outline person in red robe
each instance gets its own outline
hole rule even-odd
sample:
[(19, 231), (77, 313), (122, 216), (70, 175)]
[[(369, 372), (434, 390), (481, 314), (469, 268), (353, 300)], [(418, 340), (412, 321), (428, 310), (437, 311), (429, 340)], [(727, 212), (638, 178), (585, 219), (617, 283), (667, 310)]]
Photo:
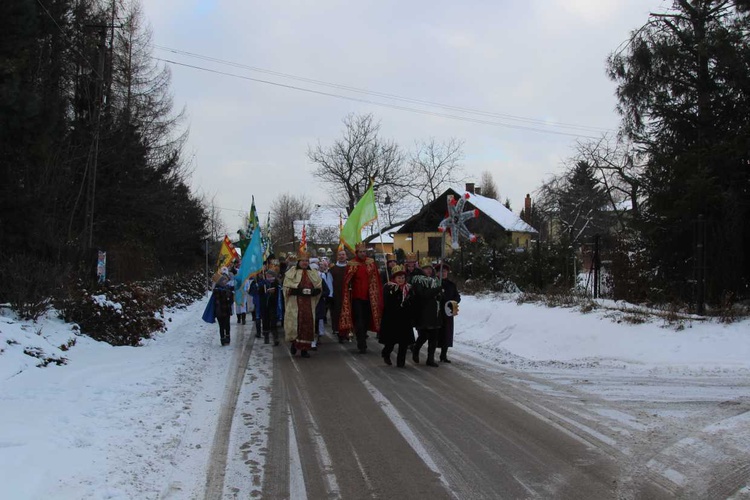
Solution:
[(339, 321), (339, 336), (345, 336), (354, 331), (357, 342), (357, 348), (360, 353), (365, 353), (367, 349), (367, 330), (378, 333), (380, 325), (383, 307), (382, 302), (382, 285), (378, 268), (374, 259), (367, 256), (365, 243), (358, 243), (355, 248), (355, 257), (348, 262), (346, 275), (344, 279), (342, 295), (343, 301)]

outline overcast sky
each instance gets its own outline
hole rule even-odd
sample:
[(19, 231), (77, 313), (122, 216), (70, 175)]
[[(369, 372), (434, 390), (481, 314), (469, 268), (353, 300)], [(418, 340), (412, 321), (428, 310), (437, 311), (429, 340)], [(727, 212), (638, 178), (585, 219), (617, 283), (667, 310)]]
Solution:
[[(186, 107), (190, 134), (185, 156), (193, 160), (193, 189), (216, 198), (231, 235), (241, 225), (240, 212), (248, 212), (253, 194), (263, 221), (275, 197), (283, 193), (306, 194), (313, 203), (328, 204), (325, 186), (315, 180), (306, 151), (319, 142), (325, 146), (342, 137), (343, 119), (348, 113), (372, 113), (381, 124), (381, 136), (412, 150), (416, 140), (464, 140), (464, 168), (471, 181), (478, 181), (483, 171), (491, 171), (503, 200), (509, 197), (514, 212), (521, 210), (526, 193), (533, 193), (545, 178), (560, 171), (562, 162), (573, 153), (577, 134), (595, 136), (618, 125), (613, 83), (605, 75), (605, 58), (648, 20), (649, 12), (664, 11), (672, 3), (667, 0), (524, 0), (456, 1), (331, 0), (301, 1), (199, 0), (142, 0), (145, 16), (153, 30), (154, 56), (212, 71), (170, 64), (175, 107)], [(494, 115), (490, 116), (416, 103), (417, 99)], [(251, 78), (311, 90), (307, 92), (247, 79)], [(407, 100), (381, 98), (371, 93), (390, 94)], [(340, 85), (365, 90), (371, 94), (344, 90)], [(584, 128), (575, 129), (554, 124), (574, 124)], [(335, 85), (314, 84), (310, 79)], [(404, 111), (393, 106), (422, 111)]]

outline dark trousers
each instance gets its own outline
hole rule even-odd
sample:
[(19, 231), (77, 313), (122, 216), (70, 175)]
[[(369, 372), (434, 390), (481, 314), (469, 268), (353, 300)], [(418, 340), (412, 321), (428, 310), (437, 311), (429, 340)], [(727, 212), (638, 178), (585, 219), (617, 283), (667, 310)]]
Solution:
[(439, 329), (418, 329), (418, 336), (413, 349), (417, 354), (426, 341), (428, 345), (427, 352), (427, 362), (434, 362), (434, 355), (436, 348), (438, 335), (440, 331)]
[(366, 349), (367, 345), (366, 343), (368, 326), (369, 326), (371, 313), (370, 307), (370, 303), (368, 300), (354, 299), (352, 301), (352, 308), (355, 331), (355, 335), (357, 340), (357, 347), (360, 349)]
[(273, 338), (274, 343), (278, 341), (278, 336), (277, 321), (275, 312), (276, 311), (272, 312), (270, 306), (268, 309), (264, 310), (262, 318), (264, 338), (266, 342), (269, 340), (269, 333), (271, 333)]
[[(401, 367), (405, 366), (405, 362), (408, 346), (406, 343), (398, 343), (399, 347), (397, 353), (397, 366)], [(390, 356), (394, 349), (395, 343), (386, 343), (382, 351), (383, 358)]]
[(216, 318), (219, 326), (220, 337), (222, 341), (229, 341), (230, 337), (230, 326), (231, 322), (230, 319), (230, 316)]

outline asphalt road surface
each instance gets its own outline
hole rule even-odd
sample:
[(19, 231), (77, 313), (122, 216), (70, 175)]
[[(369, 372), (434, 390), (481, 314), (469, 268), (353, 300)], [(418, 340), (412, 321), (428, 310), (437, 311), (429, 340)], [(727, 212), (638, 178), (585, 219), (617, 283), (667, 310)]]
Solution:
[[(572, 396), (544, 397), (501, 371), (456, 357), (454, 363), (436, 368), (424, 366), (425, 348), (419, 366), (408, 355), (406, 368), (389, 366), (380, 358), (380, 345), (370, 337), (368, 354), (357, 354), (354, 343), (339, 344), (326, 338), (308, 360), (290, 354), (285, 343), (273, 349), (269, 434), (261, 484), (249, 492), (234, 491), (236, 498), (287, 498), (292, 499), (353, 498), (506, 499), (539, 498), (600, 499), (675, 498), (676, 492), (658, 477), (642, 473), (642, 468), (607, 436), (606, 429), (593, 430), (580, 406), (573, 412), (565, 402)], [(223, 413), (214, 446), (205, 498), (221, 498), (228, 437), (243, 372), (256, 338), (246, 334), (232, 361), (238, 368), (233, 383), (228, 384)]]

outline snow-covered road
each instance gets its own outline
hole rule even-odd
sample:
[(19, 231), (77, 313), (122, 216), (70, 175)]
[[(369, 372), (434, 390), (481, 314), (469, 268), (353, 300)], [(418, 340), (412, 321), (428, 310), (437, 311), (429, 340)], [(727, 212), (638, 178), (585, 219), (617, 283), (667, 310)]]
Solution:
[[(233, 369), (243, 357), (238, 336), (230, 347), (220, 347), (215, 326), (200, 322), (201, 302), (172, 314), (169, 330), (137, 348), (112, 347), (78, 335), (54, 317), (32, 324), (17, 321), (6, 309), (0, 319), (0, 496), (4, 498), (203, 498), (211, 488), (221, 487), (225, 496), (238, 492), (261, 495), (268, 456), (267, 440), (286, 423), (268, 420), (273, 413), (274, 370), (273, 347), (255, 344), (247, 353), (248, 364), (240, 380)], [(679, 330), (658, 320), (636, 325), (613, 321), (610, 312), (600, 309), (588, 314), (504, 300), (465, 297), (458, 317), (455, 353), (460, 363), (436, 370), (456, 370), (482, 388), (502, 379), (509, 391), (503, 395), (572, 433), (603, 443), (628, 460), (629, 474), (652, 478), (689, 497), (750, 498), (750, 322), (723, 324), (687, 321)], [(67, 365), (36, 368), (37, 359), (23, 353), (33, 348), (68, 359)], [(77, 344), (63, 353), (59, 348), (74, 338)], [(325, 357), (314, 355), (305, 363), (325, 363)], [(236, 410), (228, 411), (232, 391), (236, 396)], [(224, 466), (216, 460), (226, 441)], [(291, 470), (302, 459), (289, 456)], [(231, 418), (229, 435), (216, 431), (225, 427)], [(288, 486), (305, 492), (305, 482)]]

